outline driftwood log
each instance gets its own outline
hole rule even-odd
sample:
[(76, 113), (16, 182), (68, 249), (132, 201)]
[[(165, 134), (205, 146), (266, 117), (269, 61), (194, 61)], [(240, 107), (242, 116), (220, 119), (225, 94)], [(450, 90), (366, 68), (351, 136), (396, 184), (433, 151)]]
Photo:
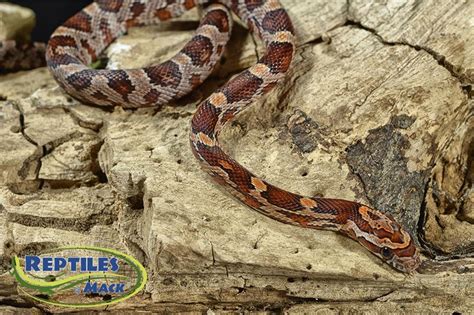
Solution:
[[(121, 249), (136, 256), (147, 268), (150, 279), (143, 294), (107, 310), (191, 311), (200, 312), (244, 311), (335, 314), (370, 313), (466, 314), (474, 310), (474, 137), (474, 107), (472, 87), (474, 79), (474, 1), (373, 1), (351, 0), (321, 1), (281, 0), (292, 18), (298, 33), (299, 46), (290, 76), (270, 94), (242, 114), (225, 131), (222, 139), (231, 155), (253, 171), (278, 186), (299, 193), (358, 200), (393, 214), (417, 238), (425, 259), (418, 273), (412, 276), (395, 271), (354, 242), (333, 232), (308, 230), (277, 223), (247, 208), (214, 185), (199, 168), (189, 148), (188, 131), (191, 116), (200, 100), (233, 75), (254, 63), (262, 52), (260, 44), (241, 24), (236, 24), (229, 47), (218, 69), (200, 88), (178, 102), (162, 108), (130, 110), (86, 106), (64, 94), (45, 68), (0, 76), (0, 312), (41, 312), (47, 309), (20, 296), (8, 271), (11, 254), (31, 253), (65, 244), (89, 244)], [(188, 41), (200, 15), (195, 9), (179, 19), (162, 25), (134, 29), (107, 49), (108, 68), (138, 67), (166, 60)]]

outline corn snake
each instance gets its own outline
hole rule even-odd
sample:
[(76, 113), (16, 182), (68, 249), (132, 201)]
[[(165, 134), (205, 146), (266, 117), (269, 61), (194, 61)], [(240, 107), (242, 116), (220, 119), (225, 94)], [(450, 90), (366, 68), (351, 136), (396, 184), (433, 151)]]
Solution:
[(307, 197), (292, 193), (274, 186), (253, 174), (225, 153), (218, 141), (219, 134), (225, 125), (257, 99), (267, 93), (286, 75), (295, 54), (295, 32), (289, 16), (276, 0), (220, 1), (209, 6), (194, 36), (186, 46), (170, 60), (162, 64), (141, 69), (121, 70), (95, 70), (87, 67), (114, 39), (126, 32), (128, 27), (150, 24), (176, 17), (198, 4), (204, 4), (208, 1), (178, 0), (173, 1), (153, 0), (148, 1), (130, 0), (98, 0), (71, 18), (53, 34), (48, 44), (46, 55), (48, 66), (61, 87), (72, 96), (86, 103), (130, 107), (158, 106), (185, 95), (201, 84), (210, 73), (221, 56), (230, 34), (232, 22), (228, 7), (257, 34), (264, 43), (266, 51), (256, 64), (232, 78), (199, 105), (191, 121), (190, 140), (193, 153), (203, 167), (215, 180), (246, 205), (271, 218), (287, 224), (310, 228), (336, 231), (355, 240), (374, 254), (400, 271), (413, 272), (420, 264), (419, 252), (411, 236), (390, 215), (356, 202), (338, 199)]

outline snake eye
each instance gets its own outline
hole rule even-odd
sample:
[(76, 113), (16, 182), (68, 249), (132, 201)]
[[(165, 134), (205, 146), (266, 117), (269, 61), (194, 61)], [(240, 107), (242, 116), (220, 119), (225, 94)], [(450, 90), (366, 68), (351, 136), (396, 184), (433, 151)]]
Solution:
[(383, 247), (381, 251), (381, 254), (384, 258), (389, 259), (393, 256), (393, 254), (391, 250), (387, 247)]

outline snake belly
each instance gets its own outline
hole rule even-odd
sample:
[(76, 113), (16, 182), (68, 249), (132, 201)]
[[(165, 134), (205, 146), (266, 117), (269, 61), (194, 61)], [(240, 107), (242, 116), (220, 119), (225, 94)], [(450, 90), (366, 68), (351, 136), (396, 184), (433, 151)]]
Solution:
[(84, 102), (99, 105), (118, 105), (126, 107), (157, 106), (178, 98), (192, 90), (206, 78), (219, 58), (229, 37), (231, 16), (225, 8), (230, 9), (263, 41), (266, 51), (256, 64), (235, 76), (213, 93), (199, 105), (191, 121), (190, 140), (193, 153), (203, 168), (220, 184), (246, 205), (275, 220), (301, 227), (336, 231), (355, 240), (381, 259), (403, 272), (413, 272), (421, 263), (418, 249), (410, 235), (390, 215), (356, 202), (338, 199), (305, 197), (276, 187), (255, 175), (225, 153), (217, 139), (222, 128), (240, 112), (268, 92), (286, 75), (295, 54), (295, 30), (286, 11), (277, 0), (229, 0), (213, 1), (211, 17), (205, 15), (196, 33), (184, 49), (168, 62), (142, 69), (122, 70), (95, 70), (87, 67), (114, 39), (124, 33), (128, 27), (149, 24), (175, 17), (198, 4), (204, 4), (209, 1), (177, 0), (172, 1), (98, 0), (70, 19), (54, 33), (48, 45), (46, 56), (49, 68), (60, 85), (72, 96)]

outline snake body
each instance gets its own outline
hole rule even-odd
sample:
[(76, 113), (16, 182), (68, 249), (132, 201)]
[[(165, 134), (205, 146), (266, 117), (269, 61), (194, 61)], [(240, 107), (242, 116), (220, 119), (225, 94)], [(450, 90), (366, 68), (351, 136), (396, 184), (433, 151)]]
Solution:
[(43, 66), (45, 65), (45, 59), (44, 57), (46, 44), (42, 43), (21, 43), (14, 40), (7, 40), (3, 41), (0, 41), (0, 72), (6, 72), (22, 70), (26, 70)]
[(67, 93), (86, 103), (98, 105), (119, 105), (125, 107), (140, 107), (161, 105), (181, 97), (197, 87), (210, 73), (219, 59), (229, 38), (231, 23), (230, 14), (226, 7), (218, 4), (209, 6), (195, 34), (182, 50), (167, 62), (141, 69), (119, 70), (99, 70), (91, 69), (87, 66), (115, 39), (125, 33), (128, 28), (132, 26), (151, 24), (178, 16), (195, 5), (193, 1), (120, 1), (116, 0), (108, 1), (101, 0), (93, 3), (69, 19), (55, 31), (49, 41), (46, 53), (47, 63), (55, 78)]
[(191, 91), (207, 77), (222, 54), (223, 48), (229, 38), (231, 17), (226, 8), (232, 10), (264, 43), (266, 51), (256, 64), (235, 76), (213, 93), (199, 105), (191, 123), (190, 139), (192, 151), (202, 166), (212, 177), (246, 205), (267, 216), (284, 223), (309, 228), (337, 231), (355, 240), (379, 257), (399, 270), (406, 272), (413, 272), (420, 264), (419, 252), (409, 234), (389, 215), (356, 202), (337, 199), (305, 197), (279, 188), (256, 176), (224, 152), (217, 137), (225, 125), (257, 99), (268, 92), (286, 75), (295, 54), (295, 31), (287, 13), (277, 0), (221, 0), (209, 6), (199, 27), (191, 40), (177, 55), (167, 62), (142, 69), (120, 70), (95, 70), (87, 67), (114, 39), (124, 33), (131, 26), (150, 24), (178, 16), (198, 4), (205, 5), (207, 1), (181, 0), (98, 0), (68, 20), (56, 30), (49, 41), (46, 56), (48, 66), (58, 82), (68, 93), (82, 101), (99, 105), (118, 105), (126, 107), (155, 106), (166, 103)]

